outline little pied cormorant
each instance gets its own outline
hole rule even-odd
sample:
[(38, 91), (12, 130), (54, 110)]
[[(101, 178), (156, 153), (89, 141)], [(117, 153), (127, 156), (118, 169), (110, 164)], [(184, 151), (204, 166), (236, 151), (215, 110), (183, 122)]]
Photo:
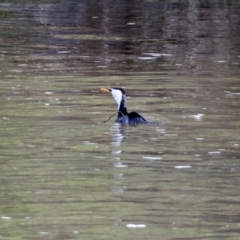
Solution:
[(120, 123), (121, 124), (145, 124), (152, 123), (147, 121), (147, 120), (137, 113), (136, 112), (132, 112), (128, 113), (127, 111), (126, 102), (126, 94), (124, 89), (120, 88), (101, 88), (102, 91), (106, 92), (111, 93), (118, 105), (118, 114), (116, 122)]

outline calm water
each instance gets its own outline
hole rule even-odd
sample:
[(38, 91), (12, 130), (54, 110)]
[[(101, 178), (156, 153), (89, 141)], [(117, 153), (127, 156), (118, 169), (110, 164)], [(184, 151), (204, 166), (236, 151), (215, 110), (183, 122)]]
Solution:
[[(240, 6), (238, 1), (200, 1), (186, 3), (181, 1), (106, 1), (44, 1), (40, 4), (26, 1), (19, 3), (5, 2), (0, 4), (0, 20), (1, 24), (0, 53), (1, 69), (0, 94), (0, 147), (1, 151), (0, 162), (0, 239), (7, 239), (239, 239), (240, 230), (239, 199), (240, 171), (240, 112), (239, 108), (240, 94), (239, 80), (240, 70)], [(119, 86), (126, 88), (128, 96), (128, 108), (137, 112), (151, 120), (165, 122), (159, 126), (120, 126), (114, 122), (114, 117), (107, 122), (103, 123), (116, 109), (116, 104), (111, 96), (101, 92), (100, 87)]]

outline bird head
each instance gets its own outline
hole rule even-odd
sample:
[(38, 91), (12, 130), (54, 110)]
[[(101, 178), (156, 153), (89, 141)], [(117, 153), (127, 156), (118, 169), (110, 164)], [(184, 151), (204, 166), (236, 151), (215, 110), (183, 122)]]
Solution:
[(118, 106), (118, 110), (120, 109), (121, 105), (121, 104), (125, 107), (126, 98), (126, 94), (124, 89), (120, 88), (101, 88), (102, 91), (106, 92), (111, 93), (116, 102), (117, 102)]

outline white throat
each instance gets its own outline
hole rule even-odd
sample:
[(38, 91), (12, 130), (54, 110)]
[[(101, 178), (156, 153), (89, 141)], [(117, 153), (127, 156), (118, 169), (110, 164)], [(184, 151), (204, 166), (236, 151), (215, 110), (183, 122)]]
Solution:
[(122, 92), (120, 90), (116, 89), (111, 89), (111, 93), (118, 105), (118, 110), (119, 110), (122, 99)]

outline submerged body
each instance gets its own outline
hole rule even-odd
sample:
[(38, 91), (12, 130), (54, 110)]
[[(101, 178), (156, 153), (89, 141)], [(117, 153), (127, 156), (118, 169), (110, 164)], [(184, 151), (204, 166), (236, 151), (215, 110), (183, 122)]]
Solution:
[(121, 112), (119, 116), (118, 114), (118, 117), (116, 121), (117, 122), (121, 124), (144, 124), (148, 123), (148, 121), (142, 117), (142, 116), (135, 112), (131, 112), (126, 115), (121, 115)]
[(129, 124), (133, 125), (140, 124), (161, 124), (159, 123), (151, 122), (147, 120), (137, 113), (136, 112), (132, 112), (128, 113), (127, 111), (126, 102), (126, 95), (125, 91), (121, 88), (101, 88), (101, 90), (107, 92), (111, 93), (118, 105), (118, 116), (116, 122), (120, 123), (121, 124)]

